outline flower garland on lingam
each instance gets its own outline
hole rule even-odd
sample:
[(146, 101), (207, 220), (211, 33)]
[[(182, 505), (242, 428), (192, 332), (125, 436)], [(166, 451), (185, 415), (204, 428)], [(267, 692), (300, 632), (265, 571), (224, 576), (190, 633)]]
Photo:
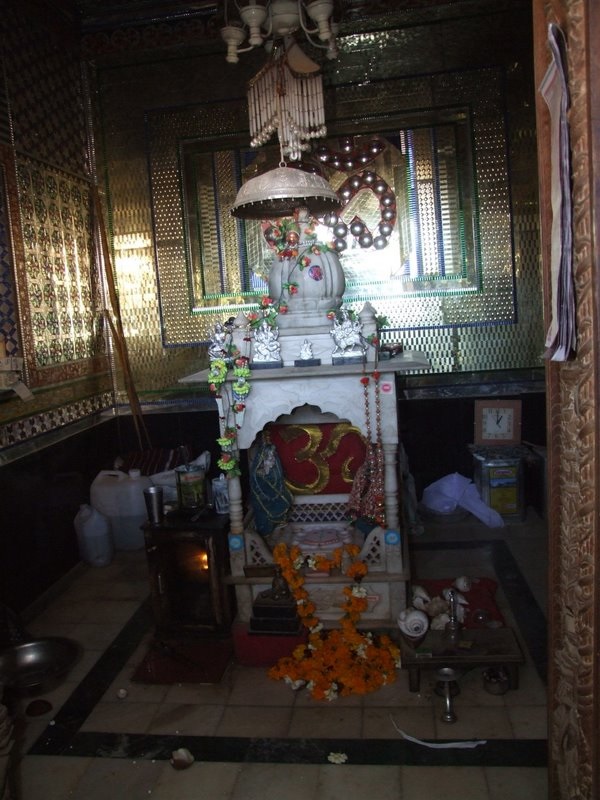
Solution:
[(261, 297), (258, 310), (249, 312), (246, 316), (250, 330), (255, 329), (266, 319), (270, 327), (275, 327), (278, 314), (283, 314), (287, 313), (287, 306), (284, 302), (280, 301), (276, 303), (271, 297), (267, 296)]
[(298, 213), (293, 217), (267, 221), (263, 225), (263, 235), (268, 245), (275, 253), (277, 259), (281, 262), (287, 261), (292, 264), (286, 278), (281, 285), (281, 293), (278, 298), (270, 300), (277, 313), (285, 314), (288, 310), (288, 302), (286, 298), (297, 295), (300, 290), (299, 284), (294, 278), (294, 273), (306, 270), (309, 277), (316, 282), (324, 279), (323, 268), (310, 256), (318, 257), (336, 249), (331, 245), (317, 241), (317, 235), (314, 229), (314, 219), (309, 224), (305, 218), (300, 218)]
[[(400, 652), (389, 636), (359, 631), (357, 626), (368, 605), (367, 591), (361, 583), (368, 571), (366, 563), (358, 558), (361, 549), (356, 545), (346, 545), (335, 550), (330, 557), (319, 554), (305, 556), (297, 546), (288, 547), (285, 543), (278, 543), (273, 550), (273, 556), (296, 601), (298, 614), (308, 631), (308, 643), (297, 646), (291, 656), (282, 657), (269, 671), (269, 676), (276, 680), (283, 680), (294, 690), (305, 687), (314, 699), (333, 701), (337, 696), (363, 695), (395, 681), (396, 670), (400, 668)], [(344, 600), (339, 628), (325, 630), (316, 613), (316, 607), (305, 587), (305, 573), (307, 569), (328, 573), (339, 569), (351, 582), (342, 589)]]

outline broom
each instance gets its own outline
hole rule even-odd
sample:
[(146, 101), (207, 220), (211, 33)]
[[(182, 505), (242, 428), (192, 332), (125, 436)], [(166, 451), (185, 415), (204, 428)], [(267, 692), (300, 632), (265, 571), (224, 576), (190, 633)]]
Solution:
[(144, 421), (141, 407), (133, 379), (123, 327), (118, 296), (116, 289), (114, 273), (111, 260), (99, 193), (96, 186), (93, 190), (94, 210), (98, 226), (103, 260), (112, 316), (108, 309), (104, 308), (103, 315), (109, 325), (116, 353), (122, 370), (125, 386), (132, 415), (140, 451), (151, 447), (149, 435)]

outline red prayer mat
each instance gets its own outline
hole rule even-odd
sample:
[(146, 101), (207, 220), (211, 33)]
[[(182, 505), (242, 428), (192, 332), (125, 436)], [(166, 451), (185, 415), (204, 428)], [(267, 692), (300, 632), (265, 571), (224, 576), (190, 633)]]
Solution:
[(233, 644), (231, 639), (202, 639), (186, 640), (156, 639), (151, 642), (147, 653), (132, 677), (132, 682), (151, 684), (200, 683), (219, 683), (233, 656)]

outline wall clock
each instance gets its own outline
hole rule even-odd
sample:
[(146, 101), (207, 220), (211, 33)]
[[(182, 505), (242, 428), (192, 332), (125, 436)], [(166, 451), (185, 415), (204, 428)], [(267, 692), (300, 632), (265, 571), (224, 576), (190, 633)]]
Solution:
[(505, 399), (487, 400), (475, 400), (475, 432), (474, 441), (476, 445), (500, 445), (521, 443), (521, 400), (509, 400)]

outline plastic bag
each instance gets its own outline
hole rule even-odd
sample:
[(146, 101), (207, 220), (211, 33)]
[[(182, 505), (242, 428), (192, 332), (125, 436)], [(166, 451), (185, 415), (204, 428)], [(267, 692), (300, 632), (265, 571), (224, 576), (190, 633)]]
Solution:
[(424, 506), (435, 512), (443, 514), (450, 514), (459, 506), (467, 510), (489, 527), (504, 527), (504, 521), (499, 513), (487, 505), (481, 498), (476, 487), (470, 479), (456, 472), (434, 482), (424, 489), (422, 500)]

